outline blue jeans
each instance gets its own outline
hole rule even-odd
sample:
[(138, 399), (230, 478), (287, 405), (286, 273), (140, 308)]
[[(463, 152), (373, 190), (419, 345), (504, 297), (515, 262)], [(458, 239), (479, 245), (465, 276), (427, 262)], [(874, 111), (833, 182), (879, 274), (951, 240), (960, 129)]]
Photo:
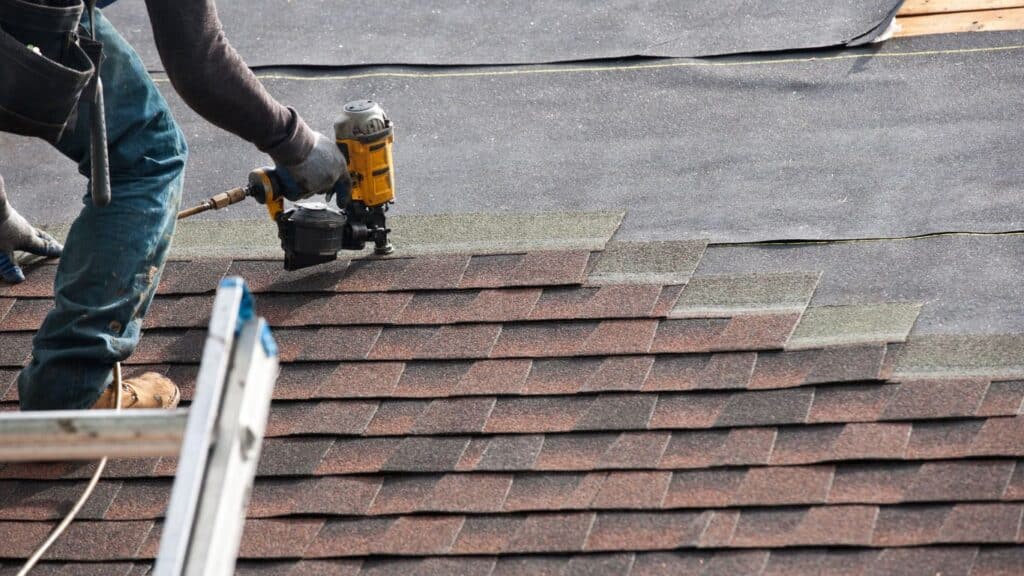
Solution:
[[(132, 355), (141, 334), (141, 324), (157, 287), (174, 231), (176, 214), (180, 203), (187, 152), (187, 145), (166, 104), (136, 53), (97, 10), (96, 21), (97, 39), (103, 42), (106, 59), (101, 70), (105, 99), (112, 192), (112, 203), (102, 208), (93, 206), (87, 192), (83, 199), (85, 206), (71, 227), (55, 280), (55, 306), (33, 339), (33, 357), (18, 379), (21, 409), (28, 410), (89, 408), (112, 380), (112, 365)], [(76, 162), (82, 175), (90, 175), (88, 110), (82, 109), (73, 131), (69, 129), (56, 148)]]

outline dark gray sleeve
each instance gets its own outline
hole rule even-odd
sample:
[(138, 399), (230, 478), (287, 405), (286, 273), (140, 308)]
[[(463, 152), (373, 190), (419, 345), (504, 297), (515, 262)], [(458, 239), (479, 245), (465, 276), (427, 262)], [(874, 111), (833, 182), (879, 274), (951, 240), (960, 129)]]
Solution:
[(277, 163), (288, 165), (298, 163), (307, 156), (314, 144), (314, 134), (294, 109), (281, 105), (267, 91), (228, 42), (219, 20), (213, 0), (146, 0), (158, 51), (170, 81), (186, 103), (208, 121), (251, 142), (274, 158)]

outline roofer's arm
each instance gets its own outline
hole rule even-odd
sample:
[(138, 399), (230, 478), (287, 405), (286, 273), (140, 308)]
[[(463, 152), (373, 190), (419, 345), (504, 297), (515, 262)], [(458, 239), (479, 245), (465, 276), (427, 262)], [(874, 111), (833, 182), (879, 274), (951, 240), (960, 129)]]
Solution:
[(277, 165), (286, 168), (298, 185), (297, 196), (304, 197), (329, 190), (342, 175), (345, 162), (333, 140), (310, 129), (294, 109), (282, 105), (270, 95), (228, 42), (218, 18), (213, 0), (146, 0), (158, 51), (166, 71), (175, 89), (189, 106), (210, 122), (252, 143), (272, 157)]

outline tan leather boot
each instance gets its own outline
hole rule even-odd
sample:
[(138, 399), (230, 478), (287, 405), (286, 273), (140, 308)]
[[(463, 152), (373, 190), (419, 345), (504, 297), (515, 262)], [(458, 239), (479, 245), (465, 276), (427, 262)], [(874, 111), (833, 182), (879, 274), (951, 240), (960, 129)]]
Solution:
[[(152, 409), (156, 408), (171, 409), (176, 407), (180, 400), (180, 393), (178, 387), (169, 379), (159, 374), (150, 372), (122, 381), (122, 409)], [(93, 406), (92, 409), (114, 409), (116, 400), (114, 385), (110, 384)]]

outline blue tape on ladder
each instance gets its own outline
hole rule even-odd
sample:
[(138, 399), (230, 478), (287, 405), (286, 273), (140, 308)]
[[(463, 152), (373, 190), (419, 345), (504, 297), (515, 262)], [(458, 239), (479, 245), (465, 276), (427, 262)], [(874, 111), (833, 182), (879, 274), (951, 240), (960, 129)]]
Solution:
[(261, 340), (265, 353), (270, 357), (276, 356), (278, 353), (278, 349), (270, 329), (269, 325), (264, 324), (261, 336)]
[[(230, 288), (241, 286), (243, 290), (235, 331), (236, 335), (241, 331), (243, 325), (256, 317), (255, 308), (255, 300), (248, 288), (244, 280), (238, 277), (229, 277), (221, 280), (220, 286)], [(276, 356), (278, 352), (276, 344), (268, 325), (264, 325), (263, 329), (260, 335), (261, 343), (267, 356)]]

